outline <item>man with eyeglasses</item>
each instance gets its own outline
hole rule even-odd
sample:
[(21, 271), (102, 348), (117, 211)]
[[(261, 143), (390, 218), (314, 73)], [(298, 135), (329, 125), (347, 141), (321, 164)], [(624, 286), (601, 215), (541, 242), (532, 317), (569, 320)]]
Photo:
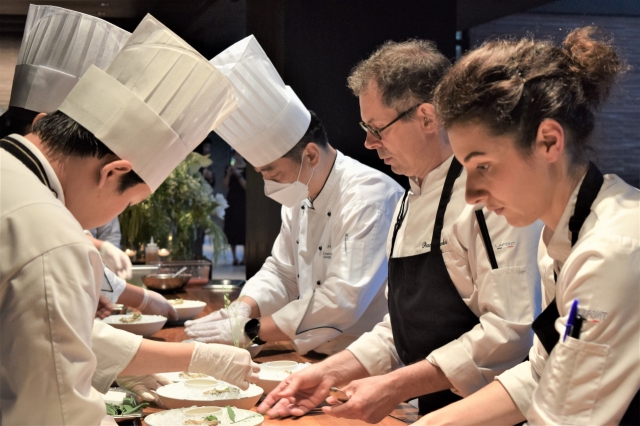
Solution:
[[(410, 187), (397, 207), (387, 241), (389, 264), (388, 296), (389, 313), (382, 322), (340, 353), (290, 376), (265, 399), (259, 410), (273, 416), (302, 415), (329, 395), (329, 387), (340, 387), (349, 397), (348, 403), (322, 408), (329, 415), (378, 423), (402, 401), (418, 398), (420, 413), (425, 414), (471, 394), (491, 382), (496, 376), (525, 359), (532, 342), (531, 326), (539, 297), (539, 276), (536, 264), (536, 255), (541, 226), (537, 223), (527, 228), (513, 228), (500, 216), (482, 206), (470, 206), (465, 203), (466, 174), (453, 155), (445, 132), (440, 125), (431, 100), (436, 85), (451, 63), (427, 41), (410, 40), (402, 43), (387, 42), (369, 58), (356, 66), (348, 79), (349, 86), (359, 99), (362, 119), (361, 126), (367, 133), (365, 147), (376, 151), (393, 172), (409, 177)], [(330, 396), (327, 401), (333, 405), (339, 402)]]

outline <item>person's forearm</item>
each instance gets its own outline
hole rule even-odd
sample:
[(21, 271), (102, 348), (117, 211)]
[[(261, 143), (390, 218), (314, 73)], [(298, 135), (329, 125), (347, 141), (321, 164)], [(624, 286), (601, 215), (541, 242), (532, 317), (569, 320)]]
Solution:
[(424, 416), (417, 424), (433, 425), (512, 425), (520, 423), (526, 419), (500, 382), (496, 380), (477, 392), (464, 399)]
[(123, 370), (119, 375), (141, 375), (154, 374), (171, 371), (187, 371), (189, 367), (195, 346), (193, 343), (174, 343), (160, 342), (144, 339), (143, 340), (136, 354), (131, 361)]
[(144, 289), (130, 284), (127, 284), (125, 289), (118, 299), (118, 303), (131, 307), (136, 308), (141, 305), (144, 298)]
[(245, 303), (251, 307), (251, 318), (259, 318), (260, 316), (260, 309), (256, 301), (252, 298), (248, 296), (243, 296), (238, 299), (238, 300)]
[(266, 342), (281, 341), (291, 341), (292, 339), (283, 332), (279, 328), (271, 316), (270, 316), (260, 318), (260, 328), (258, 336), (262, 340)]
[(332, 376), (336, 382), (336, 386), (343, 386), (353, 381), (365, 378), (370, 376), (369, 372), (366, 369), (354, 355), (348, 350), (344, 350), (326, 359), (317, 365), (322, 367), (326, 374)]
[(393, 380), (402, 396), (402, 400), (408, 400), (423, 395), (440, 391), (451, 388), (452, 384), (441, 369), (435, 366), (427, 360), (424, 360), (419, 362), (396, 370), (388, 374), (388, 377)]

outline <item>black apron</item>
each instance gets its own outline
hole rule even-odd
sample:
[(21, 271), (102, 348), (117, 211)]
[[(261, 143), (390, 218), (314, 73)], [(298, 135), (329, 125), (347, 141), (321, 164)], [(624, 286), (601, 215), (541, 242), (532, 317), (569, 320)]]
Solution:
[[(604, 182), (604, 177), (597, 167), (590, 161), (585, 177), (579, 190), (573, 215), (569, 221), (569, 230), (571, 233), (571, 244), (572, 248), (576, 244), (581, 228), (591, 211), (591, 207), (599, 192)], [(560, 339), (560, 335), (554, 327), (555, 321), (560, 317), (555, 298), (551, 302), (532, 324), (532, 328), (549, 355)], [(636, 394), (621, 421), (620, 425), (640, 425), (640, 404), (639, 393)], [(554, 280), (558, 279), (554, 271)]]
[[(450, 277), (445, 265), (441, 249), (441, 236), (446, 208), (450, 200), (454, 182), (463, 170), (461, 164), (454, 158), (447, 174), (437, 210), (431, 244), (431, 251), (423, 254), (398, 258), (393, 257), (396, 238), (406, 213), (405, 206), (408, 190), (404, 195), (393, 231), (388, 273), (388, 293), (389, 311), (395, 347), (402, 362), (407, 365), (423, 360), (433, 351), (451, 342), (470, 330), (479, 323), (479, 319), (465, 304)], [(444, 390), (419, 397), (419, 412), (423, 415), (443, 407), (462, 398), (448, 390)], [(491, 249), (491, 242), (484, 240), (485, 245)], [(480, 210), (481, 221), (484, 226), (484, 216)]]

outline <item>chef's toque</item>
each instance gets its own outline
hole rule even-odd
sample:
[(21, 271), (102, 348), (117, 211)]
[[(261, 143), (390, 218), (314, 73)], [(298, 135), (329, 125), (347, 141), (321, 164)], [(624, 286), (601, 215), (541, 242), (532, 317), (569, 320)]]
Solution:
[(30, 5), (22, 42), (15, 71), (11, 96), (9, 105), (34, 111), (50, 113), (55, 111), (91, 64), (103, 69), (108, 66), (130, 36), (130, 33), (96, 17), (54, 6)]
[(237, 107), (233, 88), (225, 76), (189, 45), (153, 17), (148, 14), (138, 26), (120, 52), (103, 72), (96, 66), (91, 66), (58, 109), (83, 126), (121, 158), (131, 162), (134, 170), (154, 192), (171, 172), (207, 135), (214, 128)]
[(309, 112), (291, 88), (285, 84), (254, 36), (251, 35), (233, 45), (209, 61), (228, 77), (235, 89), (238, 102), (238, 107), (215, 131), (250, 163), (256, 167), (262, 167), (280, 158), (298, 143), (308, 129), (311, 118)]

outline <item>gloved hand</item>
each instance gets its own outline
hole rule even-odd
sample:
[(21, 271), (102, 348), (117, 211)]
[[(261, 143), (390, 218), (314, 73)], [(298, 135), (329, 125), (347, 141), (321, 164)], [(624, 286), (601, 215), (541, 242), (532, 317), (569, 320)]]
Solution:
[(103, 261), (106, 265), (122, 279), (130, 279), (132, 276), (132, 265), (128, 256), (122, 251), (112, 244), (104, 240), (99, 251)]
[(190, 324), (184, 329), (187, 335), (199, 342), (208, 343), (218, 343), (232, 345), (243, 348), (251, 344), (250, 340), (244, 331), (245, 324), (250, 320), (251, 310), (250, 306), (243, 302), (234, 302), (226, 309), (222, 309), (214, 313), (220, 316), (219, 320), (208, 321), (199, 323), (195, 321)]
[(238, 316), (251, 317), (251, 308), (248, 304), (238, 300), (237, 300), (230, 304), (228, 308), (224, 308), (217, 311), (211, 313), (201, 318), (194, 320), (190, 320), (185, 322), (185, 327), (190, 327), (196, 324), (202, 324), (217, 321), (224, 319), (228, 319), (229, 315), (227, 311), (232, 310)]
[(174, 383), (172, 381), (161, 375), (141, 375), (139, 376), (120, 376), (115, 380), (119, 386), (128, 390), (134, 393), (144, 400), (147, 401), (154, 402), (164, 408), (156, 392), (154, 391), (160, 387)]
[(178, 314), (175, 308), (163, 296), (156, 292), (144, 288), (144, 298), (141, 304), (135, 308), (139, 310), (144, 314), (161, 315), (173, 320), (178, 320)]
[(256, 382), (259, 377), (260, 366), (251, 360), (251, 355), (247, 350), (225, 345), (209, 344), (205, 344), (196, 342), (188, 370), (189, 372), (206, 374), (236, 386), (243, 390), (249, 389), (249, 382)]

